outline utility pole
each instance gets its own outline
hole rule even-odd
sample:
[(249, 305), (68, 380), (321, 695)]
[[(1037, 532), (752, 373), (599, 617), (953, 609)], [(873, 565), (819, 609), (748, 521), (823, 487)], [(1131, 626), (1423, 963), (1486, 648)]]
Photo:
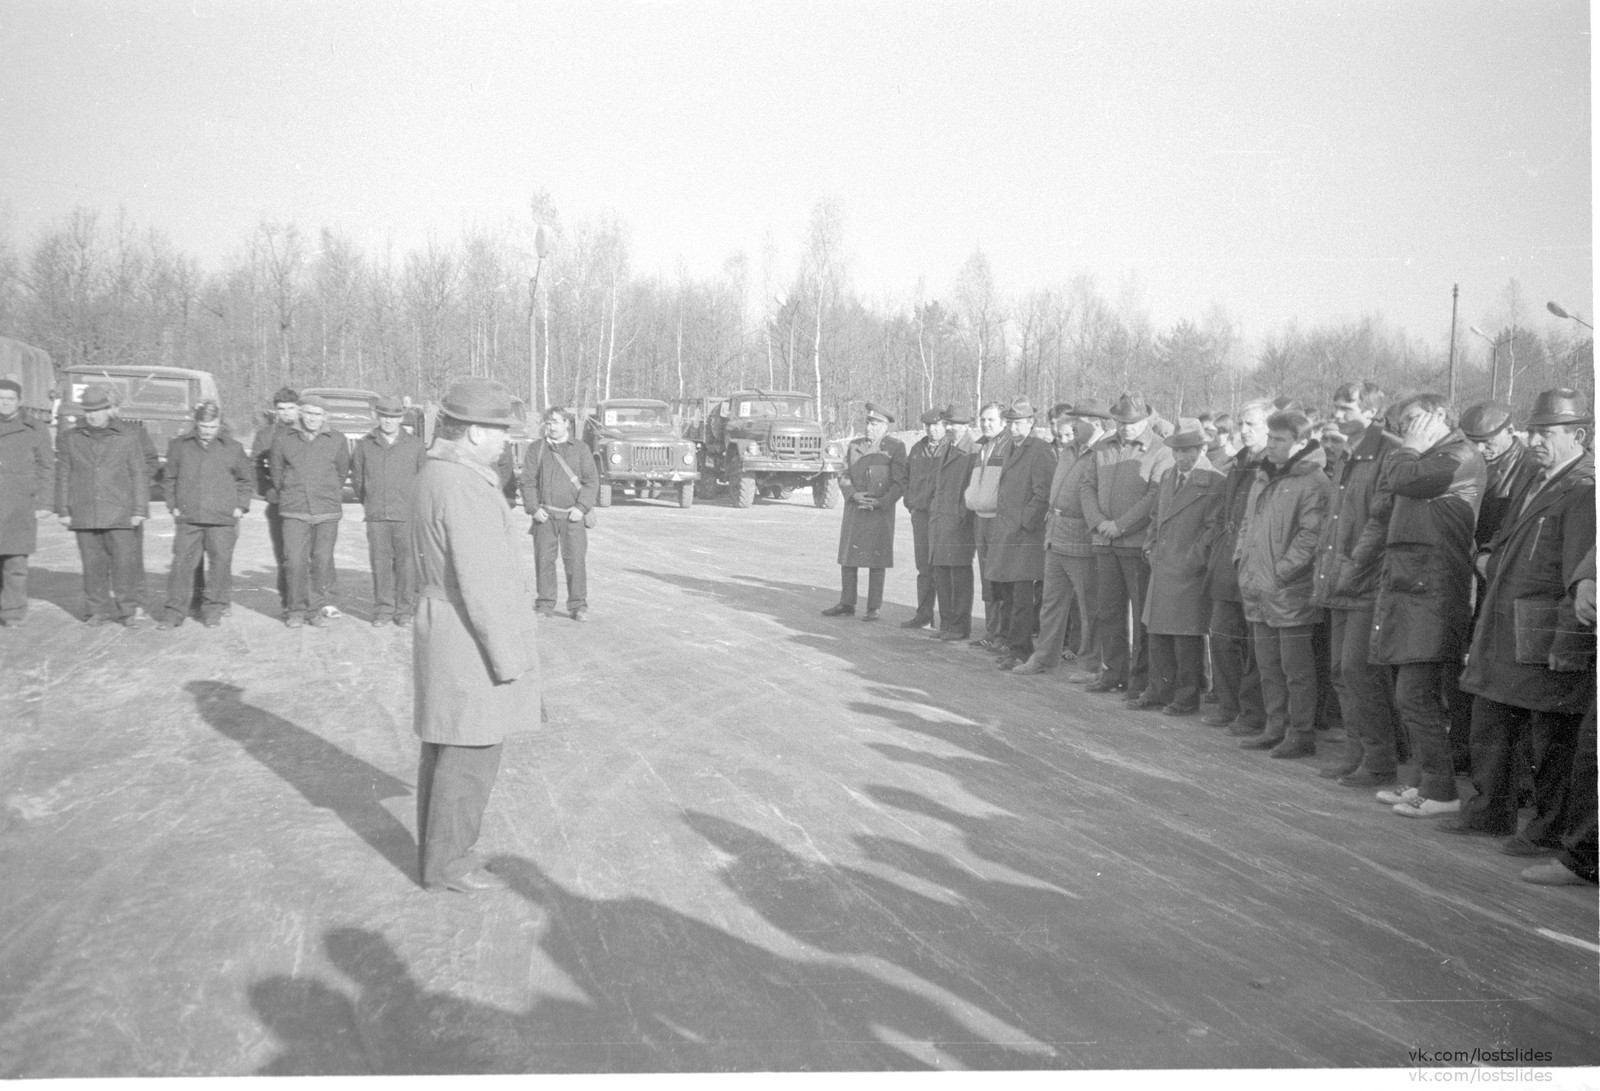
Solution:
[(1447, 399), (1453, 407), (1456, 399), (1456, 362), (1455, 349), (1457, 322), (1457, 310), (1459, 291), (1459, 284), (1454, 284), (1452, 290), (1452, 319), (1449, 350), (1448, 367), (1448, 386)]

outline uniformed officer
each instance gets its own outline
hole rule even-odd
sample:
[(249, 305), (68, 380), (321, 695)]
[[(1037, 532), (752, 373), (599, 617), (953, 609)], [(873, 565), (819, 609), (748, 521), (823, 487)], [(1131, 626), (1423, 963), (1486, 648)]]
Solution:
[(908, 484), (907, 451), (901, 442), (886, 435), (895, 417), (868, 401), (865, 407), (865, 436), (852, 441), (847, 447), (841, 485), (845, 507), (841, 528), (838, 562), (841, 566), (841, 598), (838, 604), (822, 612), (824, 617), (851, 616), (855, 615), (859, 567), (869, 568), (867, 608), (861, 620), (878, 621), (883, 595), (885, 569), (893, 566), (894, 511)]

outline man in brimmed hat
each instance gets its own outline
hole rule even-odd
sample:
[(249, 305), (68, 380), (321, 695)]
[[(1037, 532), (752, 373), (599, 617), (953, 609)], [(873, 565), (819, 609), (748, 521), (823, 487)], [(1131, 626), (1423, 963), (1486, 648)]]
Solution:
[[(1561, 821), (1580, 725), (1595, 703), (1594, 632), (1571, 632), (1569, 583), (1595, 542), (1594, 456), (1587, 448), (1594, 418), (1582, 395), (1570, 388), (1540, 392), (1527, 422), (1528, 447), (1540, 471), (1505, 518), (1485, 562), (1486, 589), (1460, 688), (1474, 695), (1471, 726), (1472, 781), (1478, 793), (1462, 806), (1459, 821), (1445, 824), (1454, 832), (1504, 837), (1503, 851), (1516, 856), (1534, 856), (1560, 849)], [(1531, 737), (1535, 815), (1518, 834), (1514, 745), (1523, 734)], [(1586, 656), (1563, 654), (1570, 642), (1581, 646)]]
[(137, 427), (113, 418), (113, 400), (108, 388), (95, 384), (84, 389), (79, 406), (83, 419), (61, 437), (56, 468), (56, 512), (74, 533), (81, 556), (89, 625), (120, 624), (135, 628), (152, 624), (143, 604), (145, 591), (138, 527), (147, 519), (150, 491), (149, 471)]
[(317, 395), (301, 395), (296, 426), (278, 435), (269, 454), (269, 468), (283, 521), (288, 600), (285, 622), (288, 627), (325, 626), (330, 619), (343, 616), (329, 600), (335, 583), (334, 555), (343, 503), (343, 485), (350, 471), (350, 449), (343, 436), (326, 427), (327, 402)]
[(1217, 529), (1214, 517), (1225, 479), (1212, 469), (1202, 453), (1208, 440), (1198, 419), (1181, 418), (1174, 434), (1163, 442), (1173, 452), (1174, 466), (1163, 475), (1152, 510), (1144, 553), (1151, 572), (1142, 618), (1149, 639), (1149, 680), (1142, 694), (1130, 694), (1127, 704), (1134, 709), (1157, 709), (1170, 716), (1189, 715), (1199, 710), (1204, 664), (1204, 641), (1212, 606), (1205, 589), (1207, 548)]
[(49, 510), (49, 496), (54, 474), (54, 459), (47, 427), (21, 412), (23, 392), (20, 382), (8, 377), (0, 379), (0, 628), (21, 626), (27, 611), (28, 558), (37, 548), (37, 515)]
[(506, 735), (538, 727), (541, 699), (533, 594), (527, 584), (518, 535), (499, 485), (496, 467), (513, 419), (511, 396), (500, 383), (479, 379), (455, 383), (443, 399), (432, 451), (416, 480), (410, 529), (420, 582), (414, 645), (415, 730), (422, 742), (417, 783), (417, 836), (420, 880), (425, 889), (472, 894), (505, 888), (505, 881), (486, 869), (473, 849), (497, 774)]
[(904, 445), (886, 433), (895, 417), (869, 401), (865, 406), (865, 436), (852, 440), (845, 451), (845, 471), (839, 479), (845, 508), (841, 525), (838, 561), (841, 567), (841, 596), (838, 604), (821, 612), (830, 617), (855, 615), (859, 568), (869, 568), (868, 595), (863, 621), (878, 621), (883, 595), (886, 568), (893, 567), (894, 508), (907, 487), (907, 457)]
[(944, 420), (946, 410), (934, 408), (924, 412), (919, 419), (925, 434), (911, 448), (907, 455), (908, 481), (904, 501), (911, 518), (915, 562), (917, 569), (917, 606), (914, 616), (902, 624), (902, 628), (917, 629), (932, 625), (935, 619), (936, 598), (929, 543), (929, 512), (937, 479), (939, 446), (947, 430)]
[(225, 432), (220, 408), (215, 401), (203, 401), (194, 409), (194, 430), (169, 442), (164, 475), (168, 505), (174, 520), (172, 564), (168, 579), (166, 601), (157, 627), (169, 630), (182, 624), (189, 614), (196, 572), (205, 558), (206, 575), (201, 612), (202, 624), (216, 628), (231, 603), (231, 566), (239, 521), (248, 509), (254, 485), (248, 457), (241, 444)]
[(971, 418), (949, 406), (940, 414), (946, 433), (935, 449), (935, 484), (929, 501), (929, 554), (939, 618), (938, 639), (947, 642), (970, 639), (974, 585), (973, 568), (974, 548), (973, 517), (963, 501), (974, 444), (966, 428)]
[(1149, 428), (1154, 414), (1141, 395), (1125, 392), (1108, 412), (1117, 425), (1114, 433), (1096, 444), (1080, 492), (1084, 514), (1093, 536), (1097, 584), (1097, 619), (1104, 669), (1089, 691), (1141, 693), (1148, 681), (1148, 651), (1141, 619), (1150, 571), (1142, 553), (1150, 514), (1161, 478), (1174, 463), (1172, 451)]
[(408, 625), (414, 612), (415, 562), (409, 546), (413, 488), (427, 456), (421, 439), (402, 429), (405, 407), (397, 397), (385, 396), (376, 403), (377, 426), (356, 444), (351, 463), (351, 482), (358, 500), (363, 504), (370, 564), (374, 585), (373, 626)]
[(1080, 489), (1090, 462), (1089, 452), (1102, 435), (1102, 424), (1110, 419), (1103, 403), (1082, 401), (1058, 412), (1055, 423), (1065, 422), (1070, 440), (1057, 448), (1057, 460), (1050, 487), (1050, 506), (1046, 523), (1043, 591), (1041, 596), (1040, 631), (1032, 657), (1012, 669), (1014, 675), (1030, 675), (1054, 670), (1069, 630), (1069, 617), (1074, 601), (1078, 617), (1079, 643), (1073, 654), (1082, 668), (1098, 673), (1094, 621), (1096, 605), (1091, 531), (1083, 514)]
[(1032, 433), (1035, 411), (1028, 397), (1015, 398), (1003, 413), (1014, 440), (1006, 450), (997, 484), (996, 511), (988, 552), (986, 578), (997, 585), (1007, 626), (996, 651), (1000, 656), (999, 668), (1008, 671), (1028, 661), (1034, 652), (1034, 629), (1039, 617), (1036, 584), (1044, 579), (1045, 525), (1056, 458), (1051, 442)]

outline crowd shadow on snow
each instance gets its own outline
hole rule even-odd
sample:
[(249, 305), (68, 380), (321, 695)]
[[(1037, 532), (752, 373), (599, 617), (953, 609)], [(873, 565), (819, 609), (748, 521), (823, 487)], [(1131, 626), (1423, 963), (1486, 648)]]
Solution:
[(314, 807), (332, 811), (346, 826), (399, 871), (415, 881), (416, 844), (413, 834), (381, 805), (383, 799), (413, 796), (413, 786), (354, 756), (300, 726), (243, 700), (243, 689), (230, 683), (196, 680), (184, 684), (203, 720), (219, 733), (239, 744), (248, 754), (278, 776)]
[(515, 1011), (471, 1000), (418, 979), (381, 933), (348, 927), (323, 934), (324, 953), (343, 981), (306, 974), (269, 976), (250, 985), (249, 1002), (274, 1038), (278, 1053), (257, 1072), (274, 1075), (872, 1070), (914, 1070), (950, 1066), (1015, 1069), (1049, 1066), (1049, 1053), (990, 1040), (953, 1017), (941, 1003), (835, 960), (789, 958), (656, 902), (638, 897), (589, 897), (563, 886), (526, 858), (502, 855), (492, 866), (511, 883), (511, 891), (481, 897), (523, 900), (538, 925), (537, 949), (524, 957), (546, 959), (581, 996), (540, 995), (524, 1010)]

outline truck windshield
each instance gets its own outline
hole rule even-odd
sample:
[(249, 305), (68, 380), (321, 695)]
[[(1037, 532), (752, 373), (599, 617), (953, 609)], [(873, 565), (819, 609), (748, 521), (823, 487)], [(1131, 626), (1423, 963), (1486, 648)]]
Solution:
[(736, 403), (734, 415), (741, 418), (762, 417), (782, 417), (806, 420), (813, 419), (810, 411), (811, 399), (805, 398), (770, 398), (742, 399)]
[(80, 402), (86, 388), (91, 385), (101, 385), (115, 388), (120, 397), (123, 411), (149, 409), (184, 412), (192, 409), (192, 381), (186, 378), (135, 374), (116, 374), (100, 373), (92, 375), (74, 375), (71, 381), (70, 392), (72, 402)]
[(670, 410), (666, 405), (646, 406), (604, 406), (601, 415), (601, 424), (607, 428), (630, 429), (648, 429), (655, 430), (672, 427), (672, 418)]

